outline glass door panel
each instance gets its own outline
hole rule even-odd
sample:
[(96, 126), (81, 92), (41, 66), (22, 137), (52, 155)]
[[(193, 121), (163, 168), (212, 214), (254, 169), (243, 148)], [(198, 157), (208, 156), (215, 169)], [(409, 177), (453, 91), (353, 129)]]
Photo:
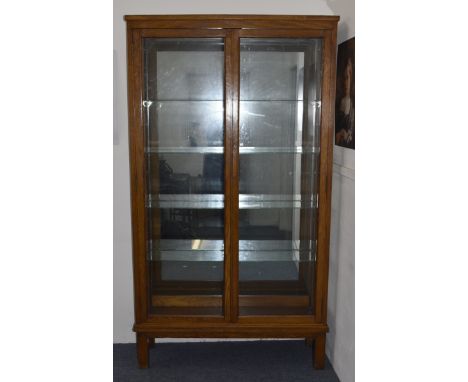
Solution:
[(148, 228), (148, 251), (150, 310), (151, 314), (172, 315), (223, 315), (222, 302), (224, 283), (224, 38), (145, 38), (144, 43), (144, 111), (146, 134), (146, 149), (147, 185), (146, 200)]
[(286, 314), (314, 314), (314, 288), (318, 178), (319, 140), (322, 62), (321, 39), (291, 39), (241, 38), (240, 64), (239, 193), (239, 310), (241, 315)]

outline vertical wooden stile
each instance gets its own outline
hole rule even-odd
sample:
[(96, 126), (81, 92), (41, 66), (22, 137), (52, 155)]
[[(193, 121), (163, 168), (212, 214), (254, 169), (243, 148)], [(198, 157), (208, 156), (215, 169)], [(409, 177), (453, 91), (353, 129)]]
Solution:
[(239, 218), (239, 90), (240, 78), (239, 74), (240, 70), (240, 40), (238, 30), (230, 30), (228, 34), (230, 41), (230, 48), (231, 64), (230, 77), (227, 81), (225, 86), (230, 88), (230, 99), (231, 121), (230, 140), (231, 144), (230, 148), (232, 161), (231, 168), (231, 232), (231, 267), (230, 271), (231, 277), (231, 322), (237, 322), (239, 311), (239, 223), (238, 225)]
[(320, 323), (326, 323), (327, 311), (328, 277), (330, 232), (331, 208), (331, 189), (333, 158), (334, 120), (336, 61), (336, 30), (328, 30), (324, 32), (323, 57), (323, 74), (321, 128), (320, 147), (320, 170), (318, 220), (318, 238), (316, 272), (316, 285), (315, 292), (316, 310), (315, 308), (316, 321)]
[(228, 32), (224, 39), (225, 43), (224, 48), (225, 66), (224, 105), (225, 120), (224, 129), (224, 155), (225, 159), (224, 174), (225, 187), (224, 200), (224, 220), (225, 224), (224, 249), (224, 289), (223, 310), (224, 316), (226, 321), (230, 321), (232, 308), (231, 300), (232, 296), (232, 288), (231, 265), (233, 255), (231, 241), (232, 229), (231, 225), (232, 221), (231, 215), (232, 205), (232, 185), (231, 181), (232, 177), (232, 153), (231, 149), (232, 145), (232, 123), (233, 119), (232, 112), (232, 58), (230, 53), (232, 44), (231, 36)]

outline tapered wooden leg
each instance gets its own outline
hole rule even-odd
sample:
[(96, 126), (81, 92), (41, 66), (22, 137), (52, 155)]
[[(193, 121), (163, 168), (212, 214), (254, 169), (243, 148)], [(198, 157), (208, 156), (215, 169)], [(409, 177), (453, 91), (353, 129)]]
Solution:
[(316, 337), (314, 341), (313, 358), (313, 364), (315, 369), (323, 369), (325, 365), (325, 351), (326, 335), (324, 334)]
[(140, 368), (148, 368), (149, 364), (149, 350), (148, 337), (145, 336), (141, 334), (137, 334), (137, 352), (138, 364)]

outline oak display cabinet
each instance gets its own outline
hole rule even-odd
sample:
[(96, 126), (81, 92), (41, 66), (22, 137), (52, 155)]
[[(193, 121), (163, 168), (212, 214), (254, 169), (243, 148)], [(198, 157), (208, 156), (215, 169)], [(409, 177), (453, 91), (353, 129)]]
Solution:
[(148, 349), (156, 337), (252, 338), (304, 338), (314, 346), (314, 367), (323, 369), (325, 358), (325, 339), (327, 330), (327, 297), (332, 161), (337, 16), (284, 16), (199, 15), (195, 16), (126, 16), (127, 28), (129, 127), (132, 210), (135, 319), (139, 367), (148, 367)]

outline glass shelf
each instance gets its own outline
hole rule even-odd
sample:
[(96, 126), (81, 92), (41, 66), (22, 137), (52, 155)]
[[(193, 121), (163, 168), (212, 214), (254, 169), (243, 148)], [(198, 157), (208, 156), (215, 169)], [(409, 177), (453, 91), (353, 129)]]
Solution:
[[(222, 102), (225, 100), (219, 99), (156, 99), (152, 100), (145, 100), (141, 102), (144, 107), (150, 107), (157, 103), (170, 102), (182, 102), (180, 103), (187, 102)], [(271, 98), (273, 99), (240, 99), (240, 102), (269, 102), (267, 103), (276, 102), (303, 102), (303, 99), (277, 99)], [(321, 107), (321, 101), (308, 101), (308, 104), (312, 106)]]
[[(239, 240), (239, 262), (283, 262), (287, 261), (304, 262), (311, 261), (315, 255), (315, 242), (295, 240)], [(148, 261), (172, 261), (195, 262), (220, 262), (224, 261), (224, 244), (223, 240), (197, 240), (153, 240), (148, 243), (149, 248), (148, 257)]]
[[(224, 194), (162, 194), (156, 195), (152, 195), (148, 195), (146, 205), (147, 208), (166, 208), (189, 209), (224, 209)], [(267, 194), (239, 194), (239, 209), (267, 209), (272, 208), (276, 209), (281, 208), (316, 208), (318, 205), (317, 196), (311, 196), (308, 201), (299, 194), (292, 195), (288, 194), (281, 195)]]
[(158, 195), (148, 195), (147, 200), (147, 208), (167, 208), (190, 209), (224, 209), (224, 194), (160, 194)]
[[(301, 99), (240, 99), (240, 102), (243, 103), (253, 102), (258, 103), (263, 102), (270, 103), (281, 102), (298, 103), (302, 103), (305, 101)], [(307, 101), (307, 105), (314, 107), (321, 107), (321, 101)]]
[(320, 151), (320, 149), (315, 147), (308, 147), (310, 148), (300, 146), (292, 147), (260, 147), (246, 146), (242, 146), (238, 149), (240, 154), (275, 153), (291, 153), (296, 154), (311, 153), (318, 154)]
[(145, 152), (148, 154), (171, 153), (184, 154), (184, 153), (191, 154), (198, 153), (203, 154), (207, 153), (218, 154), (224, 154), (224, 148), (219, 146), (194, 147), (163, 147), (159, 146), (155, 147), (148, 147)]
[[(284, 153), (302, 154), (307, 153), (319, 154), (320, 150), (318, 147), (311, 147), (309, 148), (300, 146), (298, 147), (264, 147), (242, 146), (238, 149), (240, 154)], [(153, 146), (146, 149), (146, 154), (171, 153), (176, 153), (180, 154), (187, 153), (203, 153), (224, 154), (224, 148), (219, 146), (193, 147), (163, 147), (150, 144)]]
[(150, 107), (154, 104), (156, 103), (171, 102), (224, 102), (224, 100), (222, 99), (192, 99), (186, 98), (188, 99), (164, 99), (144, 100), (142, 103), (144, 107)]
[(271, 208), (312, 208), (317, 206), (316, 198), (312, 197), (308, 201), (299, 194), (292, 195), (288, 194), (281, 195), (259, 194), (239, 194), (239, 209), (253, 209), (260, 208), (258, 209)]

